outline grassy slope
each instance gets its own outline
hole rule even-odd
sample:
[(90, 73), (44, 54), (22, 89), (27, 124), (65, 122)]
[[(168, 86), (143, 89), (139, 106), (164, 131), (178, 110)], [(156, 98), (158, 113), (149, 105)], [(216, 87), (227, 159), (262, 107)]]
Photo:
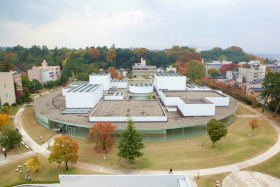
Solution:
[[(33, 106), (27, 106), (23, 112), (21, 118), (22, 123), (23, 127), (29, 136), (36, 142), (40, 145), (41, 145), (50, 140), (56, 133), (50, 130), (45, 128), (39, 124), (37, 122), (34, 118), (34, 111)], [(40, 136), (42, 136), (42, 139), (40, 139)], [(37, 136), (37, 140), (36, 138)]]
[[(216, 143), (217, 145), (212, 149), (212, 143), (209, 139), (203, 147), (200, 146), (208, 139), (208, 135), (189, 139), (175, 141), (163, 142), (145, 143), (145, 147), (143, 150), (144, 156), (137, 160), (137, 161), (134, 165), (128, 164), (124, 159), (117, 165), (119, 159), (116, 154), (117, 152), (117, 144), (112, 148), (107, 155), (102, 150), (98, 151), (94, 150), (95, 145), (87, 144), (84, 140), (75, 138), (75, 139), (79, 144), (80, 148), (79, 153), (80, 157), (80, 161), (100, 165), (117, 168), (124, 168), (150, 170), (167, 170), (172, 166), (176, 170), (184, 170), (208, 168), (231, 164), (247, 160), (261, 154), (270, 148), (277, 140), (277, 132), (267, 121), (261, 120), (259, 128), (255, 129), (255, 134), (251, 137), (248, 136), (251, 130), (248, 124), (250, 118), (238, 118), (235, 123), (228, 127), (228, 135), (220, 141)], [(107, 158), (104, 160), (104, 155)]]

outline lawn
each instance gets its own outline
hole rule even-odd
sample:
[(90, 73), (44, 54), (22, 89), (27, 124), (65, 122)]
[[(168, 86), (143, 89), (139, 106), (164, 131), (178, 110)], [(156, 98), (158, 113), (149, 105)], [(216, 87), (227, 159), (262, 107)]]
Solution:
[[(80, 147), (79, 152), (79, 161), (99, 165), (116, 168), (136, 169), (147, 170), (164, 170), (168, 171), (171, 166), (176, 170), (187, 170), (208, 168), (221, 166), (241, 162), (257, 156), (263, 153), (271, 147), (277, 140), (277, 131), (270, 123), (261, 119), (259, 128), (255, 129), (254, 135), (250, 137), (247, 135), (252, 132), (248, 124), (248, 123), (251, 118), (238, 118), (232, 125), (228, 127), (228, 135), (220, 141), (216, 143), (216, 147), (212, 148), (212, 142), (209, 140), (205, 143), (203, 147), (201, 145), (208, 139), (208, 135), (199, 137), (175, 141), (161, 142), (145, 143), (145, 147), (142, 151), (144, 156), (136, 160), (135, 164), (130, 164), (126, 161), (122, 159), (118, 165), (117, 164), (119, 159), (116, 154), (117, 152), (117, 142), (109, 151), (107, 155), (103, 150), (94, 151), (94, 145), (86, 143), (86, 141), (82, 139), (74, 138), (78, 143)], [(107, 159), (103, 159), (105, 155)]]
[(17, 111), (19, 110), (22, 105), (17, 105), (15, 106), (11, 106), (11, 111), (10, 115), (12, 116), (16, 115)]
[(238, 111), (238, 115), (258, 115), (256, 113), (252, 111), (247, 109), (247, 108), (242, 105), (239, 104)]
[(277, 154), (268, 160), (259, 164), (246, 168), (245, 168), (241, 170), (247, 171), (251, 171), (258, 172), (262, 173), (267, 174), (280, 179), (280, 153)]
[(220, 186), (222, 186), (222, 182), (226, 176), (227, 176), (232, 173), (231, 172), (227, 172), (227, 173), (218, 174), (214, 175), (202, 176), (200, 176), (198, 180), (196, 176), (195, 179), (195, 180), (198, 186), (199, 187), (212, 187), (216, 186), (216, 181), (219, 181)]
[[(41, 145), (50, 140), (56, 133), (44, 127), (37, 123), (37, 122), (34, 118), (34, 111), (33, 106), (26, 106), (26, 107), (23, 112), (21, 118), (22, 125), (27, 134), (37, 143), (40, 145)], [(40, 138), (42, 135), (42, 139)]]
[[(84, 169), (78, 168), (73, 169), (73, 168), (70, 164), (69, 166), (69, 170), (64, 172), (64, 168), (62, 163), (58, 168), (58, 164), (54, 163), (49, 163), (46, 157), (42, 156), (39, 157), (42, 159), (42, 166), (44, 166), (44, 168), (41, 167), (38, 172), (33, 171), (29, 172), (30, 178), (31, 176), (32, 181), (59, 181), (59, 174), (70, 174), (91, 175), (100, 175), (104, 173), (102, 173), (96, 172)], [(25, 174), (28, 168), (23, 164), (29, 160), (29, 156), (25, 158), (5, 165), (0, 167), (0, 175), (2, 180), (0, 180), (0, 186), (11, 185), (15, 183), (21, 182), (25, 182)], [(16, 171), (18, 165), (22, 166), (21, 171), (22, 169), (23, 173), (16, 172)]]
[[(280, 120), (279, 122), (278, 117), (280, 118), (280, 115), (276, 114), (276, 115), (274, 118), (273, 115), (274, 113), (270, 111), (265, 109), (266, 116), (269, 117), (267, 118), (278, 122), (279, 124)], [(257, 108), (256, 110), (261, 113), (262, 113), (261, 110), (262, 112), (262, 108)]]
[[(16, 145), (13, 149), (11, 149), (7, 147), (6, 150), (7, 155), (11, 155), (18, 154), (22, 153), (27, 152), (30, 150), (28, 149), (27, 149), (23, 146)], [(10, 120), (8, 124), (6, 124), (3, 128), (2, 126), (2, 130), (7, 129), (5, 130), (9, 129), (13, 129), (13, 130), (15, 129), (14, 122), (14, 118), (10, 118)], [(4, 148), (0, 146), (0, 150), (1, 150)], [(1, 135), (1, 130), (0, 133)]]

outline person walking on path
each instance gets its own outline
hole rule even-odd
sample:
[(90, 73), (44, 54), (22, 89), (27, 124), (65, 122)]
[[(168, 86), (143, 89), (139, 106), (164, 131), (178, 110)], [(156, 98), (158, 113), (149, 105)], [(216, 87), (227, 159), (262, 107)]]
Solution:
[(173, 174), (172, 171), (173, 171), (171, 166), (169, 174)]
[(4, 154), (5, 158), (7, 157), (6, 151)]

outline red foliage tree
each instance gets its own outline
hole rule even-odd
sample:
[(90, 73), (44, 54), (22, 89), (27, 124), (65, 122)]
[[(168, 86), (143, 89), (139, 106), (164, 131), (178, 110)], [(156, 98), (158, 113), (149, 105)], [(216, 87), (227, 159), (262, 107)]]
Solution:
[(257, 60), (258, 57), (255, 55), (250, 55), (249, 60)]
[(111, 78), (114, 79), (118, 76), (118, 71), (114, 68), (112, 68), (109, 73), (111, 74)]
[(103, 150), (106, 150), (106, 147), (108, 147), (112, 145), (116, 138), (113, 133), (114, 129), (118, 128), (117, 127), (117, 126), (112, 125), (110, 121), (108, 122), (99, 122), (91, 127), (89, 129), (89, 140), (94, 143), (97, 145), (95, 146), (99, 146), (103, 147)]
[(243, 51), (243, 49), (237, 46), (231, 46), (229, 49), (233, 51), (235, 51), (239, 52)]
[(212, 50), (217, 50), (218, 51), (223, 50), (219, 47), (213, 47)]
[(230, 64), (226, 64), (221, 67), (219, 71), (221, 74), (225, 75), (226, 73), (226, 71), (230, 71), (234, 69), (237, 65), (232, 63)]
[(123, 80), (124, 79), (123, 75), (118, 75), (117, 78), (117, 80)]
[(93, 48), (88, 51), (88, 52), (91, 58), (97, 60), (100, 54), (98, 49)]

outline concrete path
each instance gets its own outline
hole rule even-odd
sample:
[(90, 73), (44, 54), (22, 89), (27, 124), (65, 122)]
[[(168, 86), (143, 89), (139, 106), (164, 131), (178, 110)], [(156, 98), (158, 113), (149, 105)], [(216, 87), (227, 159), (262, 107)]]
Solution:
[(223, 180), (222, 185), (224, 187), (280, 187), (280, 180), (270, 176), (261, 173), (248, 171), (241, 171), (239, 172), (230, 174)]
[[(198, 176), (198, 172), (200, 176), (218, 174), (227, 172), (231, 172), (235, 173), (240, 171), (239, 170), (253, 165), (258, 164), (272, 157), (277, 154), (280, 150), (280, 138), (278, 136), (278, 140), (275, 145), (271, 147), (268, 151), (256, 157), (246, 161), (230, 165), (213, 168), (197, 170), (192, 170), (178, 171), (174, 170), (173, 174), (186, 174), (190, 177)], [(31, 139), (22, 127), (21, 120), (20, 122), (21, 115), (25, 107), (25, 106), (21, 107), (15, 117), (15, 126), (19, 129), (23, 136), (23, 140), (33, 149), (33, 152), (29, 151), (29, 152), (18, 155), (8, 156), (8, 159), (3, 159), (3, 157), (0, 158), (0, 166), (33, 154), (34, 152), (42, 154), (47, 157), (50, 152), (46, 149), (48, 146), (48, 142), (41, 146), (37, 144), (34, 140)], [(147, 174), (145, 175), (154, 174), (167, 174), (169, 171), (149, 171), (133, 170), (117, 169), (106, 167), (79, 162), (74, 167), (78, 167), (94, 171), (112, 174), (131, 175), (131, 174), (136, 175), (140, 175)], [(280, 137), (280, 128), (277, 123), (271, 120), (267, 119), (267, 116), (262, 116), (267, 120), (272, 123), (278, 132)], [(257, 113), (256, 116), (262, 114), (255, 111), (248, 106), (244, 105), (247, 108)], [(53, 138), (50, 142), (51, 143), (53, 142)], [(243, 105), (242, 103), (239, 104)]]

